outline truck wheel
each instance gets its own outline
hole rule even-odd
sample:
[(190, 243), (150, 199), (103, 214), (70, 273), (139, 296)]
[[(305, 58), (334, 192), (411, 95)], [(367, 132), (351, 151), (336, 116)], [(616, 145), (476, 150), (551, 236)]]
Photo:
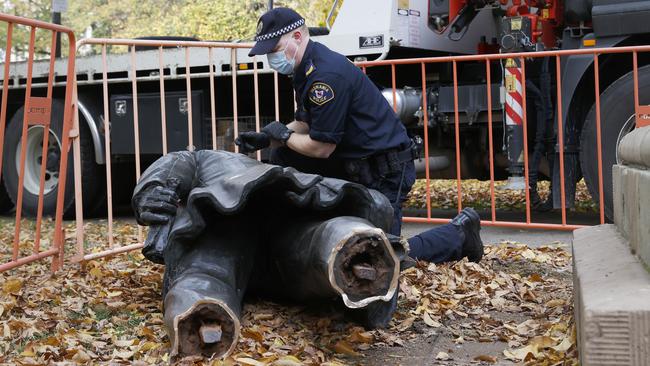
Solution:
[[(621, 138), (633, 128), (634, 115), (634, 89), (633, 73), (629, 72), (610, 85), (601, 95), (601, 125), (603, 188), (605, 215), (612, 221), (613, 217), (612, 167), (617, 161), (617, 148)], [(582, 171), (591, 196), (597, 202), (599, 198), (597, 153), (596, 108), (594, 103), (587, 116), (581, 134), (581, 144), (580, 159)], [(650, 104), (650, 65), (638, 68), (639, 86), (639, 96), (641, 104)]]
[[(44, 187), (43, 215), (54, 216), (56, 211), (57, 191), (59, 179), (59, 167), (61, 156), (61, 148), (64, 106), (60, 100), (53, 100), (51, 124), (48, 131), (49, 135), (47, 162)], [(38, 200), (43, 136), (45, 132), (44, 126), (34, 125), (28, 128), (25, 165), (23, 200), (23, 215), (27, 217), (36, 217), (38, 210)], [(3, 177), (8, 195), (13, 203), (17, 202), (18, 192), (22, 130), (24, 107), (21, 107), (13, 116), (7, 128), (4, 147), (3, 169)], [(82, 121), (80, 125), (80, 134), (83, 197), (84, 211), (90, 211), (101, 200), (102, 184), (102, 169), (95, 163), (94, 152), (88, 129)], [(64, 205), (64, 216), (69, 217), (74, 217), (74, 176), (72, 147), (68, 154), (68, 164)]]

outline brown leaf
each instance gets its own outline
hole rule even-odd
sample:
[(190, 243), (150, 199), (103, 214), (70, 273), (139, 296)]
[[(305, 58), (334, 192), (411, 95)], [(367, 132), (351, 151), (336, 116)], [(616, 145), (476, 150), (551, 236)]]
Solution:
[(347, 342), (343, 340), (339, 340), (332, 348), (335, 352), (346, 355), (356, 357), (361, 356), (361, 354), (355, 351), (352, 346)]
[(495, 364), (497, 361), (496, 357), (494, 357), (487, 355), (479, 355), (474, 358), (474, 360), (479, 361), (481, 361)]

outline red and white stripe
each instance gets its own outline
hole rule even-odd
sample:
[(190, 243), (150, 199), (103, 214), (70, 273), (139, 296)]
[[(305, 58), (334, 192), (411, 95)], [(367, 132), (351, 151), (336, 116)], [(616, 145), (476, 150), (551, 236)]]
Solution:
[(518, 67), (505, 67), (505, 78), (515, 85), (514, 90), (507, 90), (505, 107), (506, 117), (506, 125), (523, 125), (523, 101), (522, 92), (521, 69)]

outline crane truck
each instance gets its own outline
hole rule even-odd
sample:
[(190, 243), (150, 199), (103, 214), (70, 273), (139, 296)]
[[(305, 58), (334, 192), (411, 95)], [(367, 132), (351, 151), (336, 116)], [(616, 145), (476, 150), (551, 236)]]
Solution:
[[(90, 212), (101, 209), (106, 196), (104, 164), (113, 164), (113, 184), (127, 197), (135, 181), (132, 78), (137, 79), (141, 160), (144, 166), (162, 154), (159, 78), (164, 78), (168, 151), (208, 148), (232, 149), (234, 114), (231, 74), (237, 72), (237, 122), (240, 131), (254, 128), (255, 113), (252, 68), (258, 68), (260, 84), (259, 112), (263, 123), (275, 120), (274, 75), (264, 56), (255, 60), (239, 49), (234, 63), (229, 50), (215, 49), (214, 62), (210, 64), (205, 50), (191, 49), (188, 69), (183, 48), (164, 48), (164, 72), (160, 76), (157, 49), (136, 49), (136, 75), (132, 74), (130, 53), (108, 54), (109, 117), (104, 116), (102, 84), (103, 70), (101, 55), (94, 54), (76, 57), (76, 73), (80, 127), (84, 210)], [(444, 56), (650, 45), (650, 1), (628, 0), (380, 0), (335, 0), (324, 27), (310, 27), (311, 38), (348, 57), (353, 62)], [(535, 197), (534, 182), (543, 177), (552, 181), (552, 199), (546, 203), (558, 208), (560, 182), (557, 119), (561, 114), (567, 207), (572, 205), (576, 181), (583, 176), (593, 198), (598, 199), (598, 180), (593, 55), (561, 56), (561, 100), (555, 92), (557, 79), (555, 58), (526, 59), (526, 99), (517, 107), (509, 104), (513, 70), (520, 66), (517, 60), (491, 63), (492, 104), (488, 106), (485, 62), (459, 62), (457, 76), (462, 178), (489, 179), (488, 138), (488, 108), (493, 112), (495, 178), (509, 179), (514, 187), (523, 180), (521, 104), (527, 106), (529, 160), (533, 205), (544, 206)], [(416, 163), (421, 174), (428, 164), (432, 178), (455, 178), (455, 110), (452, 66), (448, 63), (427, 63), (424, 89), (419, 65), (395, 65), (395, 94), (389, 68), (368, 67), (366, 73), (382, 91), (412, 135), (428, 130), (430, 159)], [(605, 215), (612, 217), (611, 167), (616, 161), (616, 143), (635, 126), (632, 63), (630, 54), (606, 54), (599, 57)], [(27, 73), (26, 62), (12, 62), (0, 200), (0, 210), (11, 210), (16, 201), (22, 117)], [(58, 59), (54, 65), (56, 74), (46, 171), (44, 213), (54, 213), (61, 147), (62, 101), (66, 75), (66, 59)], [(23, 212), (36, 216), (43, 126), (33, 126), (28, 130)], [(291, 80), (280, 75), (278, 91), (280, 100), (279, 116), (282, 121), (294, 120), (294, 110)], [(638, 53), (639, 96), (641, 104), (650, 104), (650, 56)], [(49, 60), (34, 62), (33, 93), (43, 92), (48, 80)], [(190, 71), (194, 146), (188, 146), (186, 73)], [(217, 141), (213, 141), (209, 85), (212, 66), (216, 91)], [(110, 119), (111, 156), (104, 156), (104, 123)], [(72, 213), (74, 195), (66, 194), (65, 212)], [(426, 105), (422, 105), (422, 93), (426, 93)]]

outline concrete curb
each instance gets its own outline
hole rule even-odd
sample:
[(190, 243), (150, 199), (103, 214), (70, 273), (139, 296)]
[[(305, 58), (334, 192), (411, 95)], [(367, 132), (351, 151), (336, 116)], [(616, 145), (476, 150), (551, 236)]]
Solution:
[(639, 260), (630, 251), (625, 240), (614, 225), (602, 225), (594, 227), (579, 229), (574, 232), (573, 250), (575, 310), (581, 365), (594, 365), (650, 365), (650, 275)]

